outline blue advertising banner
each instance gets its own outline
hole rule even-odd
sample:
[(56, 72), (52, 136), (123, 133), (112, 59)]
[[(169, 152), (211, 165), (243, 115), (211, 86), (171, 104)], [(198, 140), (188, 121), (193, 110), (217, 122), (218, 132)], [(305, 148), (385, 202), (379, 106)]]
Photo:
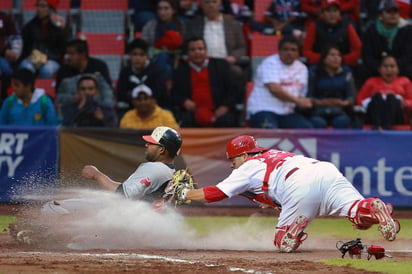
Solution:
[(405, 131), (381, 131), (335, 130), (331, 131), (301, 130), (297, 131), (256, 132), (254, 135), (261, 146), (288, 151), (331, 162), (344, 174), (365, 197), (378, 197), (397, 206), (412, 207), (412, 148), (410, 144), (412, 137), (411, 132)]
[(0, 202), (7, 202), (24, 199), (24, 195), (29, 195), (32, 190), (39, 190), (44, 187), (48, 187), (52, 186), (56, 183), (58, 167), (58, 130), (54, 127), (14, 127), (2, 126), (0, 129)]

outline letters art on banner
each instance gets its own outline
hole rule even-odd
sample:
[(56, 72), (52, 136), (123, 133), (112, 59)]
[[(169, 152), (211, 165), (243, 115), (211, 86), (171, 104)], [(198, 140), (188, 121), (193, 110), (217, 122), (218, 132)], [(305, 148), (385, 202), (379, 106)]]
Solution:
[(41, 190), (55, 185), (57, 176), (58, 134), (56, 128), (52, 127), (0, 127), (0, 202), (7, 202), (25, 200), (24, 196), (28, 196), (34, 193), (38, 194)]

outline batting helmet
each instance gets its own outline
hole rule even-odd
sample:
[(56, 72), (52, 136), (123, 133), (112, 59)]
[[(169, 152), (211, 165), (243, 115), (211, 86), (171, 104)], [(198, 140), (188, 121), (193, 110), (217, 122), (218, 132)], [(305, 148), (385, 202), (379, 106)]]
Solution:
[(256, 153), (261, 152), (269, 150), (268, 149), (261, 147), (258, 146), (254, 137), (247, 135), (243, 135), (236, 137), (230, 141), (227, 145), (226, 151), (226, 155), (228, 159), (233, 158), (240, 155), (244, 153)]
[(182, 142), (182, 138), (181, 137), (177, 131), (169, 127), (163, 126), (159, 126), (154, 129), (151, 135), (145, 135), (142, 137), (146, 142), (159, 145), (165, 147), (172, 156), (176, 156), (179, 154)]

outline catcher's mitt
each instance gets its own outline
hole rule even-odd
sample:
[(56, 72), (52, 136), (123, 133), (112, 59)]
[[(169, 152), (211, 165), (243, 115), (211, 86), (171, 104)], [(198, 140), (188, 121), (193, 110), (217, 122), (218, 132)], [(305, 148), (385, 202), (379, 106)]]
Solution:
[(165, 191), (168, 195), (172, 196), (175, 200), (175, 205), (187, 204), (191, 202), (191, 201), (186, 199), (186, 195), (188, 191), (194, 189), (195, 187), (194, 181), (192, 176), (187, 169), (176, 170), (168, 186)]

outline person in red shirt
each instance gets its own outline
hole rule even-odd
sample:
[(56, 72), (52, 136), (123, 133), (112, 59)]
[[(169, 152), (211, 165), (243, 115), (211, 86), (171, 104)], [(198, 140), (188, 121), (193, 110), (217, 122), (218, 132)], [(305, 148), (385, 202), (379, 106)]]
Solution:
[[(309, 15), (305, 24), (308, 25), (315, 20), (320, 16), (321, 16), (322, 4), (326, 4), (329, 2), (335, 2), (332, 0), (301, 0), (301, 10)], [(360, 17), (360, 0), (340, 0), (340, 9), (343, 15), (347, 17), (354, 23), (358, 24)]]
[(341, 3), (335, 0), (326, 2), (322, 6), (321, 17), (317, 20), (310, 24), (306, 32), (306, 36), (303, 44), (302, 55), (307, 58), (307, 64), (312, 65), (318, 63), (322, 50), (327, 46), (332, 44), (337, 45), (342, 53), (343, 61), (344, 64), (352, 67), (356, 66), (361, 56), (361, 52), (362, 44), (360, 38), (357, 33), (354, 26), (347, 20), (341, 17)]
[(186, 41), (184, 48), (187, 55), (187, 61), (182, 60), (174, 72), (173, 76), (171, 96), (174, 104), (173, 108), (175, 116), (179, 122), (181, 127), (239, 127), (238, 116), (236, 109), (236, 92), (240, 92), (238, 86), (228, 62), (224, 59), (208, 57), (205, 40), (201, 37), (193, 37)]
[(379, 69), (380, 76), (372, 77), (367, 80), (362, 87), (357, 97), (357, 104), (363, 107), (364, 112), (366, 112), (365, 123), (372, 123), (374, 129), (391, 129), (392, 125), (397, 124), (405, 124), (408, 114), (412, 109), (412, 94), (411, 83), (408, 77), (399, 76), (399, 70), (397, 62), (393, 56), (388, 55), (383, 57)]

